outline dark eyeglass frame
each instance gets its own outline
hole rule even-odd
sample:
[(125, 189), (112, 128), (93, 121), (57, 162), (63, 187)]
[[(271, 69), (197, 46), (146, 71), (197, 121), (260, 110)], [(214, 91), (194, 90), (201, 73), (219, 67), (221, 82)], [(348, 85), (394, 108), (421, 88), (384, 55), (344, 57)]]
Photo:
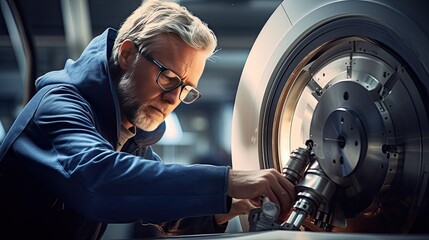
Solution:
[[(181, 87), (179, 98), (182, 102), (186, 104), (190, 104), (201, 98), (201, 93), (195, 88), (183, 82), (183, 81), (179, 76), (179, 75), (170, 69), (166, 67), (161, 63), (148, 54), (143, 54), (143, 57), (149, 61), (156, 65), (160, 68), (160, 70), (157, 75), (156, 80), (156, 82), (160, 88), (167, 92), (172, 91), (177, 88)], [(170, 71), (176, 75), (179, 80), (178, 84), (170, 88), (166, 88), (159, 83), (159, 79), (160, 75), (165, 71)], [(185, 101), (186, 97), (189, 93), (191, 91), (193, 91), (192, 95), (193, 94), (197, 94), (197, 97), (192, 99), (191, 101)], [(191, 89), (186, 91), (188, 91), (184, 98), (182, 95), (183, 90), (187, 87)]]

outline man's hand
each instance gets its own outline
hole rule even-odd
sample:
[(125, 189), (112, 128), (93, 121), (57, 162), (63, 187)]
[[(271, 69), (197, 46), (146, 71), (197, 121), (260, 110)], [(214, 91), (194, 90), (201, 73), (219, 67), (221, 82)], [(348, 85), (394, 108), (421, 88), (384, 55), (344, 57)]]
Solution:
[(253, 209), (259, 207), (260, 203), (254, 203), (247, 199), (234, 199), (233, 197), (230, 212), (227, 214), (221, 214), (215, 215), (216, 222), (220, 225), (221, 224), (223, 224), (236, 216), (241, 215), (247, 214)]
[(234, 170), (230, 170), (228, 186), (228, 195), (233, 198), (240, 199), (249, 199), (252, 204), (254, 205), (260, 201), (261, 197), (266, 197), (271, 201), (275, 203), (280, 207), (281, 211), (278, 219), (286, 219), (287, 216), (292, 206), (296, 196), (295, 188), (293, 184), (286, 179), (281, 173), (274, 169), (266, 169), (262, 170), (246, 171)]

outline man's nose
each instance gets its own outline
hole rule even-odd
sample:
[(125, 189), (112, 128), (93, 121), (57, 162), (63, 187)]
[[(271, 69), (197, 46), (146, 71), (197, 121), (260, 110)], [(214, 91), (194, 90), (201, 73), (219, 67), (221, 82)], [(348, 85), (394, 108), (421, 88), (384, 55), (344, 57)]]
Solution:
[(179, 87), (175, 89), (170, 91), (164, 92), (162, 98), (168, 102), (168, 103), (173, 105), (178, 103), (178, 101), (180, 102), (179, 96), (181, 91), (181, 87)]

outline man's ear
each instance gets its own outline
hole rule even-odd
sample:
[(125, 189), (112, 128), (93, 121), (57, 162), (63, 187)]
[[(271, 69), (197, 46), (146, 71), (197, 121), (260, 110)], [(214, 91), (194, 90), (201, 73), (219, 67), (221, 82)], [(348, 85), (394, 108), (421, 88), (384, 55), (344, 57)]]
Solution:
[(119, 49), (118, 60), (118, 62), (120, 66), (123, 70), (127, 70), (132, 67), (136, 56), (137, 50), (137, 49), (132, 41), (128, 39), (127, 39), (122, 42), (122, 43)]

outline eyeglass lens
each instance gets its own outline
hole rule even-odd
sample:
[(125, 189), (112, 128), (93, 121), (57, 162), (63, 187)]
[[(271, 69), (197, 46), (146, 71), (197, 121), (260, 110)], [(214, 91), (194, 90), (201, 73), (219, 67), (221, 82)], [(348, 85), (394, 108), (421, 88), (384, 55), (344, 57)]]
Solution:
[[(158, 83), (164, 90), (169, 91), (174, 89), (179, 86), (182, 82), (180, 78), (172, 71), (167, 69), (161, 72), (158, 77)], [(188, 85), (186, 85), (181, 89), (180, 96), (180, 100), (185, 103), (189, 104), (197, 100), (200, 96), (200, 92), (193, 87)]]
[(181, 83), (181, 79), (173, 72), (170, 70), (165, 70), (160, 73), (158, 80), (159, 85), (165, 90), (168, 91), (173, 89), (177, 87)]
[(180, 100), (185, 103), (189, 104), (195, 101), (200, 97), (200, 93), (194, 88), (188, 85), (186, 85), (182, 88), (180, 96)]

